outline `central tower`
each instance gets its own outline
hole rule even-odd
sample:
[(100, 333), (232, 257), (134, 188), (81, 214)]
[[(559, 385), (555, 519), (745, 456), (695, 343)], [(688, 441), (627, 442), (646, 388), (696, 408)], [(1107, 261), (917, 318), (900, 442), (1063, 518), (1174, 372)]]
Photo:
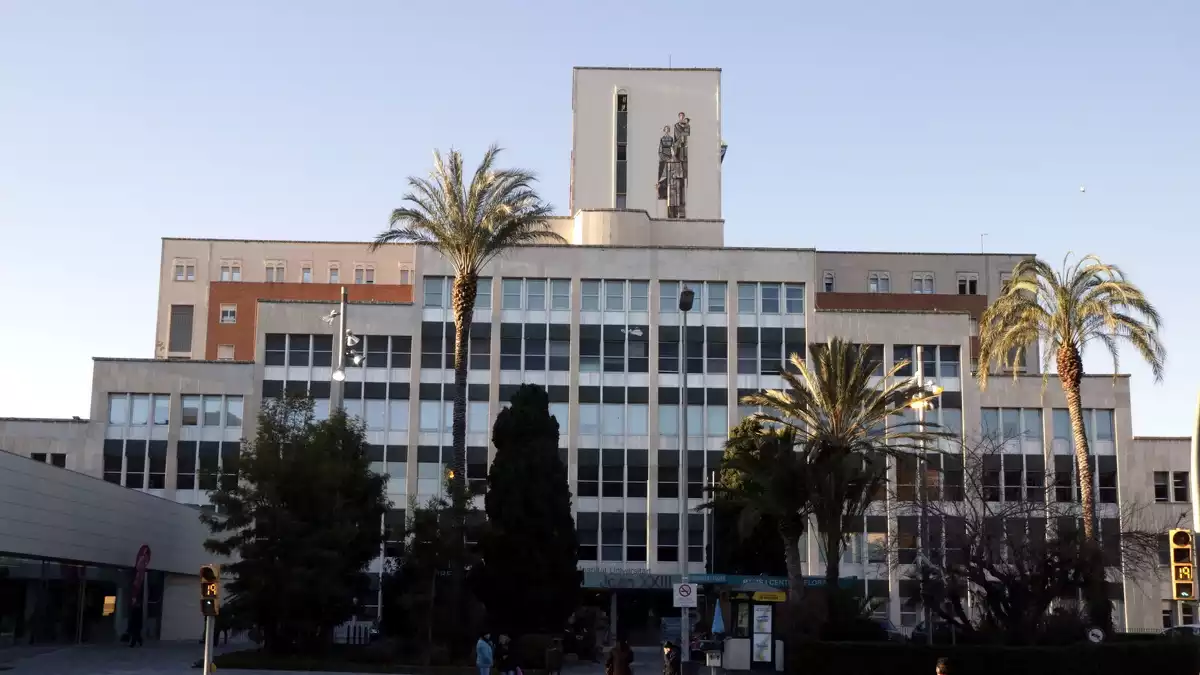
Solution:
[(724, 151), (721, 138), (720, 69), (618, 68), (576, 67), (573, 76), (573, 127), (571, 211), (609, 209), (646, 211), (651, 218), (679, 220), (721, 220), (721, 165)]

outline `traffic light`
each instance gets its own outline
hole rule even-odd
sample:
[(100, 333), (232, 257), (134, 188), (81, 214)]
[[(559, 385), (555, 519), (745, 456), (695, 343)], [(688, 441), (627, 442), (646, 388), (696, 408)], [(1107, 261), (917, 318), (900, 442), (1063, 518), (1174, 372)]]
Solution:
[(1172, 529), (1169, 533), (1169, 541), (1171, 554), (1172, 584), (1173, 600), (1196, 600), (1195, 565), (1193, 546), (1193, 533), (1185, 529)]
[(351, 330), (346, 329), (345, 334), (345, 345), (344, 364), (347, 366), (358, 366), (362, 365), (365, 358), (363, 353), (354, 348), (359, 345), (361, 341)]
[(201, 607), (203, 616), (217, 616), (219, 612), (220, 580), (220, 566), (213, 564), (202, 565), (200, 572), (201, 584)]

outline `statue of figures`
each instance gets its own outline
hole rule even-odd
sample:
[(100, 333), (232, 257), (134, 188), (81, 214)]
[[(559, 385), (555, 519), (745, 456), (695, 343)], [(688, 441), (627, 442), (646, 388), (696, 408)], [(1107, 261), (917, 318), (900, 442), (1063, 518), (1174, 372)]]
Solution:
[(690, 119), (681, 111), (677, 122), (672, 126), (663, 126), (663, 134), (660, 138), (658, 175), (656, 184), (658, 199), (667, 201), (668, 209), (667, 218), (686, 218), (686, 195), (688, 144), (690, 133)]
[(663, 200), (667, 199), (667, 188), (669, 175), (669, 166), (673, 159), (674, 155), (674, 148), (675, 140), (670, 126), (663, 126), (663, 135), (660, 139), (658, 172), (657, 177), (657, 184), (658, 198)]

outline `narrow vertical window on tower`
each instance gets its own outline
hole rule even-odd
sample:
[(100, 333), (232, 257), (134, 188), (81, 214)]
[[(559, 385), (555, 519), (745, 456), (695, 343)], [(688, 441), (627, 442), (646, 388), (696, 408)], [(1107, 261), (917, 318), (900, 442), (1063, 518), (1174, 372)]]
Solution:
[(615, 140), (615, 175), (614, 208), (624, 210), (627, 206), (627, 154), (628, 132), (628, 94), (619, 90), (616, 97)]

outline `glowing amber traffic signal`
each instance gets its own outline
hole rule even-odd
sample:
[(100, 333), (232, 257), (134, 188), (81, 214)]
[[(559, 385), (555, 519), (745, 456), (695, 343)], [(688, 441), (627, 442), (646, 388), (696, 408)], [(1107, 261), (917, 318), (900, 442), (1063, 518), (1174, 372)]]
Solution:
[(201, 586), (201, 608), (203, 616), (217, 616), (219, 612), (220, 582), (220, 570), (219, 565), (202, 565), (200, 572)]
[(1172, 590), (1173, 598), (1177, 600), (1192, 600), (1196, 599), (1195, 565), (1193, 545), (1193, 533), (1185, 529), (1174, 529), (1169, 532), (1169, 542), (1171, 553), (1172, 579)]

